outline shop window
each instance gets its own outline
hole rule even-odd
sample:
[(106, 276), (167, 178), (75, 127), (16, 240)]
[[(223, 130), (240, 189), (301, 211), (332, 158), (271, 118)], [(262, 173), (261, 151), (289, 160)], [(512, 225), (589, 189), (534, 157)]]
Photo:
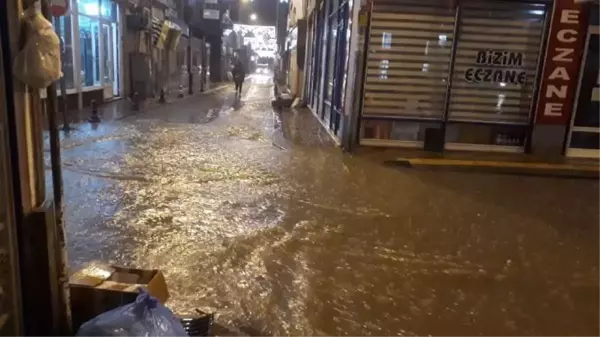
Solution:
[(441, 129), (441, 123), (429, 122), (396, 121), (391, 120), (365, 120), (362, 125), (362, 133), (361, 138), (366, 139), (392, 140), (410, 142), (423, 142), (425, 139), (426, 130), (432, 128), (437, 129)]
[(97, 16), (100, 15), (100, 4), (98, 0), (77, 0), (78, 11), (79, 13), (93, 16)]
[(100, 32), (98, 19), (79, 14), (80, 45), (81, 51), (81, 76), (82, 86), (86, 87), (93, 86), (97, 86), (101, 85), (100, 76), (99, 38)]
[(67, 89), (71, 89), (75, 88), (74, 81), (74, 65), (73, 50), (72, 29), (71, 18), (69, 15), (53, 18), (53, 23), (63, 44), (64, 52), (61, 59), (62, 61), (62, 70)]
[(186, 54), (185, 50), (178, 50), (177, 53), (177, 67), (182, 68), (185, 64), (186, 66)]
[(509, 146), (520, 147), (524, 145), (526, 137), (526, 127), (499, 125), (472, 124), (462, 123), (454, 123), (448, 125), (446, 131), (446, 142), (456, 144), (487, 145)]
[(575, 115), (574, 125), (585, 127), (600, 127), (600, 115), (599, 111), (600, 105), (600, 81), (599, 64), (600, 60), (599, 43), (600, 43), (598, 34), (592, 34), (588, 41), (588, 49), (585, 61), (583, 67), (584, 67), (581, 80), (577, 107), (577, 111)]
[(327, 72), (326, 81), (327, 85), (325, 89), (326, 89), (326, 100), (331, 100), (332, 98), (334, 86), (334, 72), (336, 60), (336, 55), (337, 29), (337, 24), (334, 18), (332, 18), (329, 25), (330, 33), (330, 38), (328, 46), (328, 57)]
[(112, 0), (100, 0), (100, 7), (99, 14), (104, 18), (108, 19), (112, 21), (117, 21), (116, 16), (117, 12), (116, 7), (116, 3)]
[(600, 149), (600, 133), (596, 132), (584, 132), (574, 131), (571, 136), (571, 140), (570, 145), (571, 148), (596, 150)]
[(525, 124), (529, 123), (529, 116), (533, 102), (534, 84), (538, 67), (538, 59), (544, 22), (545, 6), (540, 4), (469, 1), (464, 1), (461, 16), (459, 40), (457, 44), (449, 113), (449, 120), (498, 123)]
[(375, 2), (371, 18), (371, 25), (366, 75), (365, 96), (362, 114), (369, 117), (382, 116), (392, 116), (434, 119), (442, 119), (444, 111), (444, 99), (446, 94), (448, 73), (452, 47), (455, 16), (455, 10), (446, 1), (436, 0), (422, 0), (418, 2), (406, 0)]

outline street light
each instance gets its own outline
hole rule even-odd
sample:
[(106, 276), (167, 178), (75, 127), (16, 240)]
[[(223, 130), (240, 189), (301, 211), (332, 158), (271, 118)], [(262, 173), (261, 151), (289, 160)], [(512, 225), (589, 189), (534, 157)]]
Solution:
[(256, 21), (257, 19), (257, 15), (254, 13), (253, 12), (250, 16), (250, 20), (252, 21)]

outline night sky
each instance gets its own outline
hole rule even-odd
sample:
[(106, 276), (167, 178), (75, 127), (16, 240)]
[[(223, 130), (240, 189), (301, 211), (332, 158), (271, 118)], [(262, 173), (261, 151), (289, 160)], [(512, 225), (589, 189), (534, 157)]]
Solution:
[[(231, 7), (231, 17), (234, 22), (239, 23), (248, 24), (267, 25), (274, 26), (276, 21), (276, 10), (279, 0), (253, 0), (252, 2), (249, 0), (246, 1), (242, 0), (234, 0), (234, 1)], [(258, 18), (256, 21), (251, 21), (249, 18), (252, 13), (256, 14)]]

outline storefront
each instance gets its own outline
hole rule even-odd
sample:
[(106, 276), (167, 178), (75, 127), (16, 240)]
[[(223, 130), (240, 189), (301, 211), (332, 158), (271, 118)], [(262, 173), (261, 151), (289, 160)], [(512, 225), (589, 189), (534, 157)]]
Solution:
[(599, 47), (600, 32), (599, 19), (599, 13), (600, 9), (597, 4), (591, 10), (588, 30), (586, 39), (583, 59), (579, 79), (579, 85), (575, 97), (574, 114), (571, 120), (569, 135), (567, 141), (567, 146), (566, 155), (572, 157), (600, 158), (600, 143), (599, 139), (600, 131), (600, 102)]
[(308, 29), (310, 33), (312, 47), (308, 56), (308, 66), (306, 67), (307, 79), (306, 87), (307, 91), (306, 100), (308, 105), (323, 124), (332, 134), (335, 139), (339, 141), (341, 130), (343, 111), (342, 105), (346, 78), (345, 73), (347, 65), (347, 60), (349, 41), (349, 8), (351, 1), (345, 0), (326, 0), (317, 5), (310, 17)]
[(321, 65), (323, 58), (323, 42), (324, 18), (323, 3), (321, 2), (316, 9), (309, 14), (308, 30), (311, 30), (309, 43), (312, 47), (308, 55), (309, 59), (306, 69), (307, 100), (307, 104), (315, 113), (318, 109), (320, 97), (319, 93), (321, 73), (322, 73)]
[(364, 93), (360, 115), (360, 144), (374, 146), (397, 146), (435, 149), (439, 151), (443, 149), (523, 152), (535, 111), (535, 95), (545, 29), (552, 5), (546, 2), (486, 1), (466, 0), (458, 1), (434, 0), (375, 0), (372, 8), (366, 60)]
[(288, 62), (286, 66), (287, 72), (287, 76), (286, 80), (291, 94), (296, 96), (299, 92), (299, 78), (301, 75), (298, 65), (298, 26), (289, 29), (286, 40), (286, 53), (288, 56), (286, 60)]
[(119, 5), (111, 0), (76, 0), (70, 5), (71, 10), (64, 16), (54, 18), (53, 23), (58, 34), (64, 43), (63, 70), (69, 101), (69, 108), (74, 109), (87, 105), (91, 99), (102, 101), (121, 95), (121, 66), (122, 62), (120, 38), (121, 34)]

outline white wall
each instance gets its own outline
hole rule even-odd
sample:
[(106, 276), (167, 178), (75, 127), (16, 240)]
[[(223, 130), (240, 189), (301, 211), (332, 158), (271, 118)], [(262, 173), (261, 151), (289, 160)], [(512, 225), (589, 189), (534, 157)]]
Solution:
[[(288, 22), (288, 28), (296, 26), (296, 24), (297, 20), (305, 18), (306, 14), (306, 1), (308, 0), (291, 0), (290, 2), (290, 6)], [(294, 13), (294, 9), (295, 11), (295, 16)]]

